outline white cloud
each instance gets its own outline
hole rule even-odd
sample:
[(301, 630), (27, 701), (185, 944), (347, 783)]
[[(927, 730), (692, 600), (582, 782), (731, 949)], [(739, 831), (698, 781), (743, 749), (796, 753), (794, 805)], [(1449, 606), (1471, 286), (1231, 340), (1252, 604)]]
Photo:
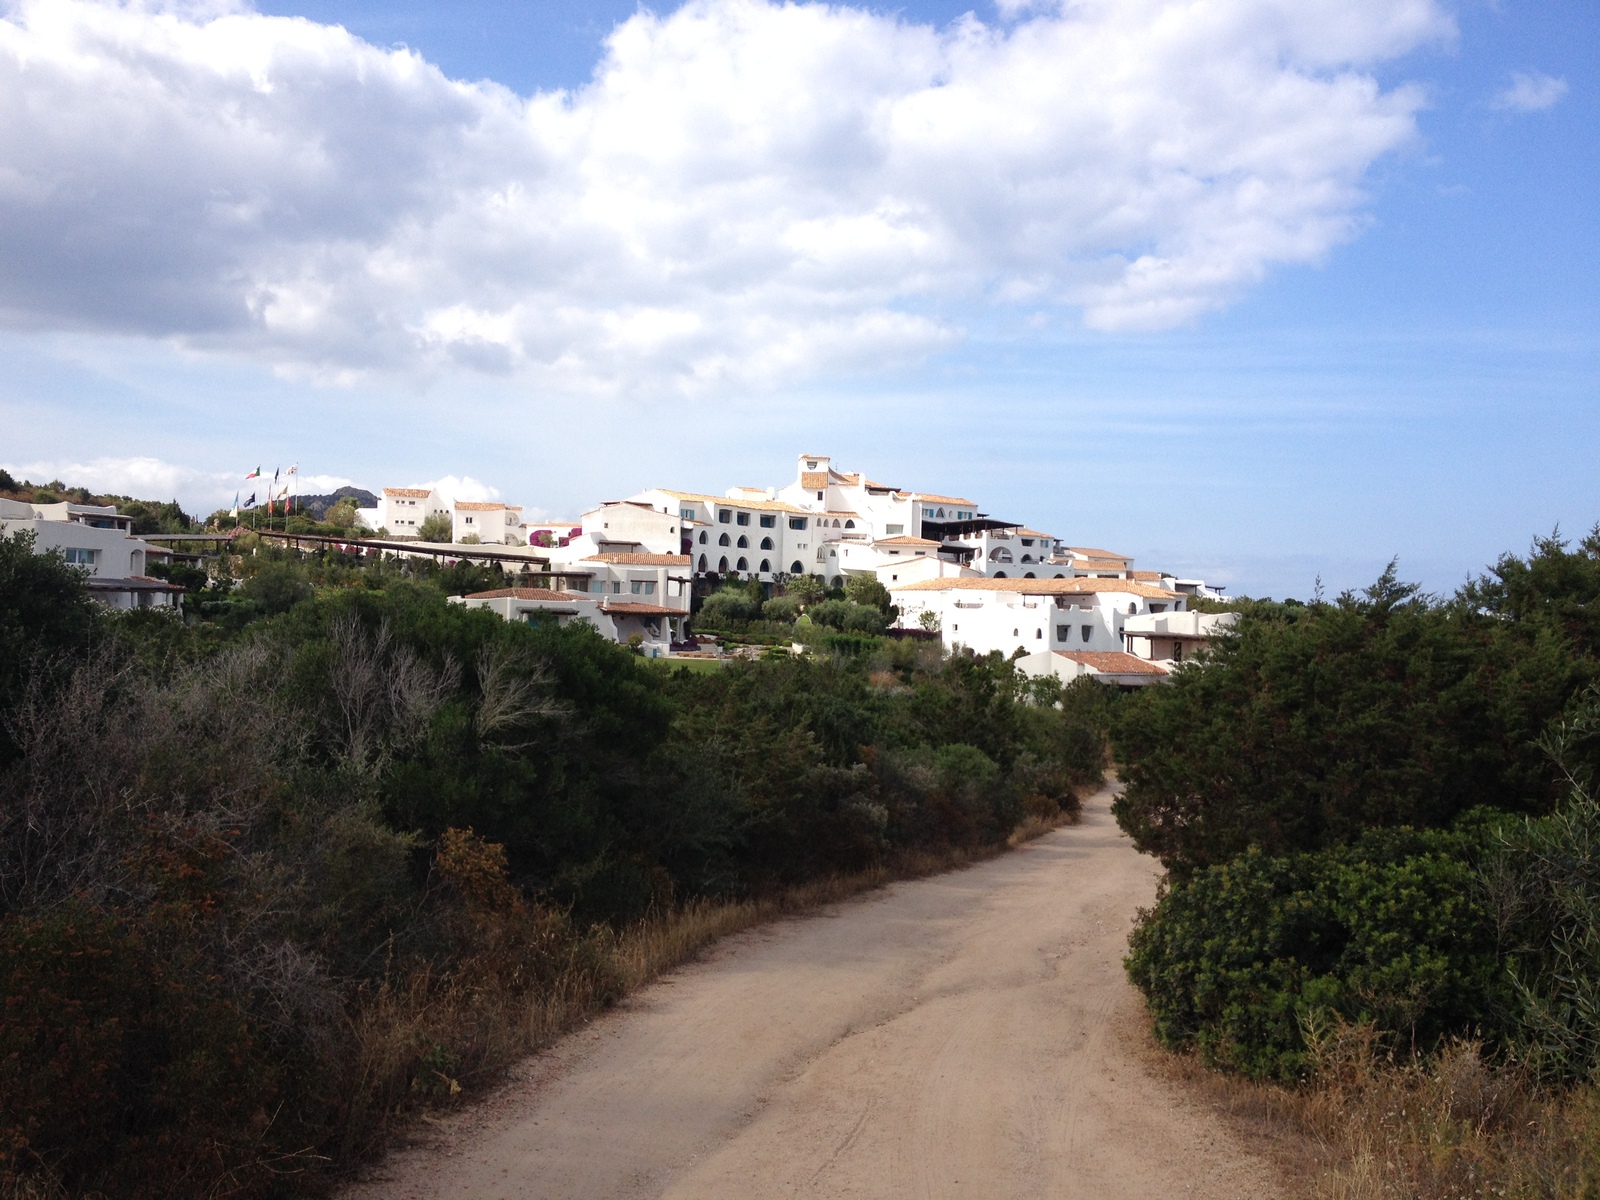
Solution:
[(93, 493), (122, 495), (149, 500), (179, 499), (186, 507), (209, 505), (207, 513), (230, 497), (237, 477), (229, 474), (202, 470), (149, 457), (100, 457), (86, 461), (55, 460), (0, 464), (19, 480), (25, 479), (39, 485), (58, 480), (70, 487), (84, 487)]
[(448, 475), (435, 480), (411, 483), (403, 486), (434, 489), (447, 504), (457, 501), (474, 502), (497, 501), (501, 499), (500, 490), (469, 476)]
[(1564, 97), (1569, 89), (1565, 79), (1537, 72), (1517, 72), (1512, 75), (1511, 83), (1495, 95), (1490, 105), (1497, 109), (1524, 112), (1541, 111), (1552, 107)]
[[(245, 480), (246, 471), (228, 472), (205, 470), (148, 456), (134, 457), (99, 457), (88, 461), (47, 460), (0, 464), (15, 477), (39, 485), (58, 480), (70, 487), (86, 487), (91, 493), (123, 495), (148, 500), (176, 499), (191, 514), (203, 517), (219, 507), (230, 505), (237, 491), (243, 500), (254, 490), (264, 505), (274, 468), (268, 467), (260, 479)], [(340, 476), (300, 473), (294, 489), (299, 496), (326, 494), (344, 486), (354, 486), (351, 480)], [(286, 486), (290, 477), (282, 475), (278, 486)]]
[(587, 87), (523, 99), (496, 85), (454, 82), (412, 52), (378, 50), (338, 28), (249, 12), (60, 0), (15, 0), (0, 24), (0, 321), (14, 328), (66, 328), (156, 336), (329, 379), (461, 369), (514, 374), (542, 391), (662, 392), (771, 385), (811, 375), (912, 362), (961, 339), (960, 312), (973, 304), (996, 304), (1021, 327), (1045, 310), (1110, 330), (1167, 328), (1229, 303), (1278, 264), (1314, 262), (1362, 227), (1362, 176), (1374, 160), (1414, 139), (1418, 89), (1382, 90), (1367, 68), (1453, 31), (1435, 0), (1073, 0), (1010, 9), (1017, 21), (993, 28), (968, 18), (942, 31), (842, 6), (694, 0), (665, 18), (642, 11), (616, 29)]

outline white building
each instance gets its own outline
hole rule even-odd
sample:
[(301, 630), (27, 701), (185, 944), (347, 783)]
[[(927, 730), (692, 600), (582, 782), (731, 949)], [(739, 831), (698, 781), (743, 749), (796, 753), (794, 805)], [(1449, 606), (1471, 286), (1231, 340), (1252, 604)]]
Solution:
[(642, 652), (651, 657), (667, 656), (673, 643), (686, 638), (691, 592), (688, 558), (679, 554), (613, 553), (590, 556), (552, 579), (553, 587), (510, 587), (469, 595), (458, 600), (471, 608), (489, 608), (508, 620), (529, 622), (554, 621), (562, 625), (584, 620), (609, 640), (625, 645), (638, 635)]
[(524, 545), (521, 506), (494, 502), (455, 501), (452, 506), (452, 543), (462, 543), (469, 535), (481, 544)]
[(1145, 660), (1175, 664), (1191, 659), (1216, 637), (1232, 628), (1240, 618), (1238, 613), (1203, 613), (1192, 611), (1172, 611), (1130, 616), (1124, 621), (1123, 630), (1127, 652)]
[(178, 607), (184, 589), (146, 574), (152, 561), (169, 561), (171, 553), (131, 534), (132, 520), (117, 513), (115, 507), (60, 503), (43, 505), (0, 499), (0, 536), (9, 537), (21, 531), (33, 532), (35, 553), (59, 551), (68, 564), (85, 570), (87, 587), (94, 598), (116, 609)]
[(964, 647), (983, 655), (997, 650), (1007, 657), (1050, 650), (1124, 652), (1124, 622), (1143, 613), (1182, 611), (1187, 600), (1182, 595), (1134, 581), (1080, 578), (1044, 579), (994, 578), (966, 575), (889, 585), (891, 599), (900, 609), (899, 625), (904, 628), (925, 627), (923, 613), (931, 613), (947, 650)]
[(450, 507), (435, 490), (423, 488), (383, 488), (375, 508), (357, 510), (357, 520), (363, 527), (373, 531), (385, 529), (391, 537), (400, 538), (420, 537), (420, 527), (431, 516), (451, 517)]
[(1169, 675), (1168, 667), (1122, 652), (1100, 651), (1041, 651), (1015, 659), (1016, 668), (1026, 674), (1037, 677), (1053, 675), (1065, 684), (1082, 677), (1090, 677), (1101, 683), (1123, 687), (1140, 687), (1165, 681)]
[(801, 508), (752, 489), (732, 489), (733, 494), (722, 496), (657, 488), (641, 492), (628, 500), (677, 519), (680, 551), (691, 556), (695, 575), (735, 573), (768, 581), (778, 575), (820, 574), (822, 569), (814, 562), (818, 534), (812, 515)]

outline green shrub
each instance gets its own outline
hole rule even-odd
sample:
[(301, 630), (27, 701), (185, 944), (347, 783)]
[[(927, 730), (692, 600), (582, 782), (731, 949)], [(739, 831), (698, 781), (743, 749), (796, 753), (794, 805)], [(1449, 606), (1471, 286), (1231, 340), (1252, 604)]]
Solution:
[(1138, 844), (1179, 875), (1220, 863), (1256, 844), (1270, 853), (1310, 851), (1350, 842), (1377, 826), (1447, 827), (1461, 812), (1483, 805), (1528, 811), (1547, 811), (1561, 793), (1555, 773), (1535, 743), (1549, 721), (1561, 715), (1596, 669), (1555, 626), (1523, 627), (1466, 599), (1440, 603), (1395, 580), (1393, 568), (1362, 595), (1307, 606), (1257, 605), (1208, 655), (1174, 676), (1168, 686), (1144, 689), (1119, 704), (1110, 731), (1126, 788), (1114, 807), (1119, 822)]
[(1315, 1012), (1334, 1012), (1350, 1022), (1370, 1022), (1402, 1046), (1427, 1048), (1451, 1033), (1503, 1033), (1509, 995), (1497, 950), (1495, 922), (1473, 860), (1479, 849), (1466, 834), (1401, 830), (1371, 834), (1353, 846), (1316, 854), (1271, 856), (1255, 849), (1185, 880), (1169, 882), (1155, 908), (1143, 914), (1129, 945), (1128, 975), (1146, 996), (1159, 1041), (1171, 1048), (1197, 1048), (1208, 1061), (1257, 1078), (1297, 1079), (1308, 1067), (1301, 1023)]
[(761, 603), (745, 587), (730, 584), (706, 597), (699, 611), (697, 623), (709, 627), (725, 627), (732, 623), (748, 622), (761, 616)]
[(798, 616), (802, 603), (799, 597), (792, 595), (784, 595), (771, 598), (762, 605), (761, 614), (765, 620), (779, 622), (791, 622)]

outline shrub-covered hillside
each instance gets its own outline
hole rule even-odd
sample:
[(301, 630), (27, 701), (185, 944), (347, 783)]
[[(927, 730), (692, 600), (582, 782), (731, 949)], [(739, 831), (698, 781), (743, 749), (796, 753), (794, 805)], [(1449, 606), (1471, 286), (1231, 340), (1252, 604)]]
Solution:
[(639, 923), (920, 855), (934, 858), (1003, 843), (1021, 819), (1075, 807), (1074, 788), (1098, 778), (1103, 751), (1096, 697), (1027, 686), (998, 658), (940, 660), (936, 649), (864, 638), (852, 654), (742, 662), (709, 674), (664, 668), (583, 630), (517, 625), (445, 601), (463, 580), (430, 569), (262, 554), (232, 563), (244, 586), (199, 588), (187, 624), (152, 611), (115, 615), (91, 605), (74, 570), (16, 538), (0, 546), (0, 952), (0, 1188), (8, 1194), (131, 1197), (299, 1195), (378, 1144), (395, 1113), (484, 1078), (550, 1030), (573, 1005), (614, 996), (623, 982), (615, 949)]

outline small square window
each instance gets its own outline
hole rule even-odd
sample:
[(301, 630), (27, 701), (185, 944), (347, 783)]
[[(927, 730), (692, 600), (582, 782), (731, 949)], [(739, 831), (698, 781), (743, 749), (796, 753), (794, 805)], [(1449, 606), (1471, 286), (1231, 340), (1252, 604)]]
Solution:
[(762, 514), (759, 519), (760, 528), (773, 528), (776, 524), (776, 519), (775, 515), (769, 514)]
[(750, 514), (747, 512), (738, 512), (736, 519), (736, 524), (743, 526), (748, 526), (750, 522)]
[(718, 515), (718, 523), (731, 523), (732, 515), (730, 510), (719, 510)]

